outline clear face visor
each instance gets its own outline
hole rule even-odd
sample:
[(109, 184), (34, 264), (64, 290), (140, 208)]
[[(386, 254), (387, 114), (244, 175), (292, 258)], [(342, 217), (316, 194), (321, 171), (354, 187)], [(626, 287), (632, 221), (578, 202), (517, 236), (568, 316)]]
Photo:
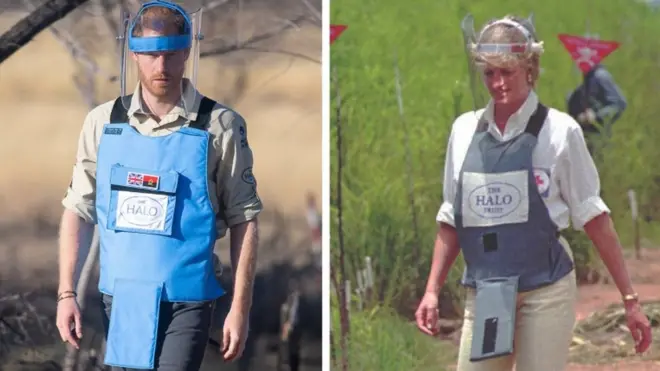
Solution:
[[(465, 51), (468, 64), (468, 69), (470, 88), (473, 99), (473, 109), (476, 111), (484, 107), (489, 99), (489, 94), (485, 84), (484, 69), (487, 60), (493, 57), (517, 57), (529, 53), (542, 53), (543, 49), (543, 42), (535, 42), (531, 34), (524, 26), (517, 22), (509, 19), (503, 19), (492, 22), (485, 26), (481, 33), (476, 32), (474, 26), (474, 20), (472, 16), (468, 14), (461, 23), (461, 27), (464, 40)], [(525, 38), (525, 42), (512, 43), (502, 42), (495, 43), (483, 41), (484, 37), (491, 28), (500, 25), (506, 25), (521, 33)], [(533, 14), (527, 19), (533, 26)]]
[[(124, 108), (129, 110), (133, 100), (132, 95), (145, 89), (153, 95), (166, 97), (179, 100), (179, 104), (185, 111), (186, 115), (191, 112), (198, 97), (196, 88), (200, 49), (200, 42), (203, 38), (201, 31), (202, 9), (189, 14), (179, 5), (167, 1), (157, 0), (144, 3), (136, 13), (122, 12), (122, 32), (119, 37), (122, 43), (120, 86), (120, 94)], [(176, 22), (163, 21), (163, 16), (151, 16), (145, 19), (144, 12), (153, 7), (160, 7), (170, 9), (183, 18), (183, 31), (176, 34), (169, 32)], [(143, 28), (139, 34), (133, 35), (136, 27)], [(148, 107), (143, 107), (146, 112)]]

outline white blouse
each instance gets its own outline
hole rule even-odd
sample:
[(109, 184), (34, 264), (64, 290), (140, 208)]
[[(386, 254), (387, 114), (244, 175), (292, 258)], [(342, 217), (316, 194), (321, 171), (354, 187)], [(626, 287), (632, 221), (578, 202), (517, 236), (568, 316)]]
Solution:
[[(550, 107), (546, 120), (538, 136), (538, 141), (533, 153), (533, 164), (539, 190), (549, 211), (551, 218), (560, 229), (568, 228), (571, 220), (574, 228), (580, 231), (588, 221), (604, 212), (610, 213), (609, 209), (600, 196), (600, 179), (594, 162), (588, 151), (582, 130), (578, 123), (570, 116)], [(449, 137), (445, 165), (443, 191), (443, 202), (435, 220), (454, 226), (454, 201), (460, 172), (470, 144), (477, 127), (478, 118), (483, 114), (488, 123), (488, 131), (497, 139), (501, 141), (509, 140), (523, 133), (529, 119), (537, 107), (538, 97), (535, 92), (531, 92), (526, 101), (516, 113), (509, 118), (503, 135), (494, 123), (492, 101), (482, 110), (464, 113), (455, 120)]]

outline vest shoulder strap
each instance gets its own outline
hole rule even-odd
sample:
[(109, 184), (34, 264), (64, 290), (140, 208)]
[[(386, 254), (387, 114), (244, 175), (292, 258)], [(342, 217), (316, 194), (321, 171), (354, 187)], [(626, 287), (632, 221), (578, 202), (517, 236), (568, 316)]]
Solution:
[(486, 132), (488, 129), (488, 121), (485, 119), (483, 113), (478, 119), (476, 131), (474, 132), (479, 133)]
[[(205, 131), (210, 121), (212, 111), (216, 103), (214, 100), (204, 97), (200, 103), (197, 119), (190, 123), (189, 127)], [(110, 117), (110, 123), (128, 123), (128, 114), (127, 110), (122, 103), (122, 97), (120, 97), (115, 100)], [(132, 94), (125, 97), (128, 101), (132, 98)]]
[[(110, 123), (128, 123), (128, 113), (122, 102), (122, 97), (118, 97), (115, 101), (111, 112), (110, 119)], [(125, 97), (130, 101), (131, 97), (132, 99), (132, 94)]]
[(215, 101), (207, 97), (203, 97), (201, 101), (196, 120), (190, 123), (189, 127), (192, 128), (202, 130), (206, 130), (210, 122), (211, 118), (211, 114), (216, 104)]
[(530, 118), (526, 127), (525, 132), (537, 137), (545, 122), (546, 118), (548, 114), (548, 108), (539, 102), (536, 110)]

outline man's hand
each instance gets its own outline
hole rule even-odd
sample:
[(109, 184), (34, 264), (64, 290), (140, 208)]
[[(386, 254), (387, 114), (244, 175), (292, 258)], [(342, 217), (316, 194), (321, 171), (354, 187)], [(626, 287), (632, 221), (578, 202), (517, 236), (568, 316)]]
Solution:
[[(79, 342), (82, 337), (82, 326), (80, 310), (76, 300), (74, 296), (70, 296), (59, 301), (57, 307), (56, 324), (63, 342), (68, 342), (77, 349), (79, 349)], [(70, 329), (72, 325), (74, 325), (74, 330)]]
[[(75, 283), (74, 277), (78, 263), (85, 261), (94, 233), (94, 225), (86, 222), (72, 210), (65, 209), (62, 215), (59, 233), (59, 281), (56, 323), (62, 340), (79, 349), (79, 342), (82, 336), (82, 329), (80, 309), (76, 300), (74, 291)], [(80, 260), (78, 254), (82, 255)]]
[(251, 306), (256, 265), (258, 238), (258, 228), (257, 219), (249, 221), (230, 227), (230, 252), (234, 277), (234, 289), (231, 307), (224, 324), (223, 333), (222, 351), (225, 361), (231, 361), (240, 357), (244, 349), (248, 333), (248, 323)]
[(230, 362), (240, 357), (244, 351), (249, 329), (249, 311), (232, 305), (232, 306), (225, 320), (223, 328), (222, 346), (221, 350), (224, 360)]

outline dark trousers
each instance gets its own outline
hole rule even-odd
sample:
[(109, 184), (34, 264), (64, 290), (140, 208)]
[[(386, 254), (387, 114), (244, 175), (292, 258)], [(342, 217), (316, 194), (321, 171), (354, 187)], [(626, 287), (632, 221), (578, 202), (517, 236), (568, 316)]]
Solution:
[[(165, 302), (161, 303), (158, 329), (154, 371), (198, 371), (201, 366), (210, 334), (211, 320), (213, 312), (213, 301), (192, 303), (173, 303)], [(107, 335), (112, 305), (112, 297), (103, 294), (101, 306), (105, 330)], [(111, 367), (111, 371), (133, 371), (133, 369)]]

